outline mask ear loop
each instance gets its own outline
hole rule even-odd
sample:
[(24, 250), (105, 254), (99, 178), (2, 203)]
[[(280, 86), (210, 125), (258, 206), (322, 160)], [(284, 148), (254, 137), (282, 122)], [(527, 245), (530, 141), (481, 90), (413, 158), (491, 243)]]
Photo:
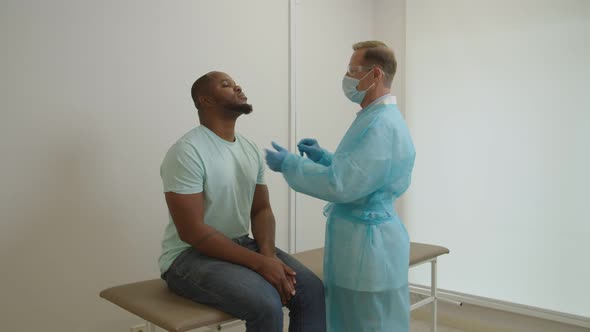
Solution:
[[(374, 69), (379, 68), (374, 66), (367, 74), (360, 79), (359, 80), (359, 85), (361, 81), (367, 77)], [(358, 83), (357, 86), (357, 90), (362, 92), (366, 92), (374, 86), (375, 82), (373, 82), (368, 88), (362, 91), (360, 90), (358, 90)]]

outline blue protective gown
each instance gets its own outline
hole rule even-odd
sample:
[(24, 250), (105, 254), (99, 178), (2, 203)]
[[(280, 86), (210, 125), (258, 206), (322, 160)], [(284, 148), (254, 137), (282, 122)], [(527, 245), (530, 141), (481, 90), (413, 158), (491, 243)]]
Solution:
[(290, 153), (282, 165), (283, 176), (294, 190), (329, 202), (323, 211), (327, 218), (324, 263), (324, 278), (328, 332), (402, 332), (409, 331), (409, 297), (408, 280), (409, 258), (409, 238), (405, 228), (394, 210), (394, 201), (404, 193), (409, 186), (415, 158), (415, 150), (406, 124), (395, 103), (394, 97), (388, 96), (378, 100), (359, 112), (334, 154), (324, 151), (324, 157), (316, 163), (308, 159)]

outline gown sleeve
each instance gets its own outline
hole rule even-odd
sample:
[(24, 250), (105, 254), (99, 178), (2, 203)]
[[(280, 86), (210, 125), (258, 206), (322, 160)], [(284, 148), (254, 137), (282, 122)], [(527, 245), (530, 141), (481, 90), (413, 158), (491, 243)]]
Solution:
[(282, 166), (282, 173), (289, 186), (299, 192), (333, 203), (345, 203), (352, 202), (366, 196), (384, 186), (390, 184), (403, 175), (404, 163), (413, 162), (413, 156), (404, 139), (385, 121), (375, 121), (353, 139), (343, 137), (348, 143), (344, 144), (333, 154), (326, 154), (325, 163), (322, 159), (317, 163), (294, 154), (288, 154)]

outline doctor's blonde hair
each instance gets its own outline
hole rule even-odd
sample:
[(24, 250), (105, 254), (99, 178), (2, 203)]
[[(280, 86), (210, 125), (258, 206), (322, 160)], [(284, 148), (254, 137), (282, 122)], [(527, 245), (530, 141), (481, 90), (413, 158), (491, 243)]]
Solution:
[(397, 62), (393, 50), (384, 43), (380, 41), (370, 40), (372, 41), (364, 41), (356, 43), (352, 46), (354, 51), (365, 49), (364, 60), (366, 65), (373, 65), (379, 67), (384, 73), (384, 84), (390, 88), (397, 68)]

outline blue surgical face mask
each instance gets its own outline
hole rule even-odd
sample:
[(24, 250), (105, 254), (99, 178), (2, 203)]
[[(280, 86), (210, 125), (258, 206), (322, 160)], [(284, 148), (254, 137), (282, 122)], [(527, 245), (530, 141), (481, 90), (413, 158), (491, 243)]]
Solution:
[(371, 70), (364, 76), (360, 79), (356, 79), (345, 75), (342, 80), (342, 88), (345, 95), (349, 100), (355, 103), (360, 104), (363, 100), (368, 90), (374, 86), (374, 82), (370, 87), (363, 91), (356, 90), (361, 80), (365, 79), (373, 70)]

